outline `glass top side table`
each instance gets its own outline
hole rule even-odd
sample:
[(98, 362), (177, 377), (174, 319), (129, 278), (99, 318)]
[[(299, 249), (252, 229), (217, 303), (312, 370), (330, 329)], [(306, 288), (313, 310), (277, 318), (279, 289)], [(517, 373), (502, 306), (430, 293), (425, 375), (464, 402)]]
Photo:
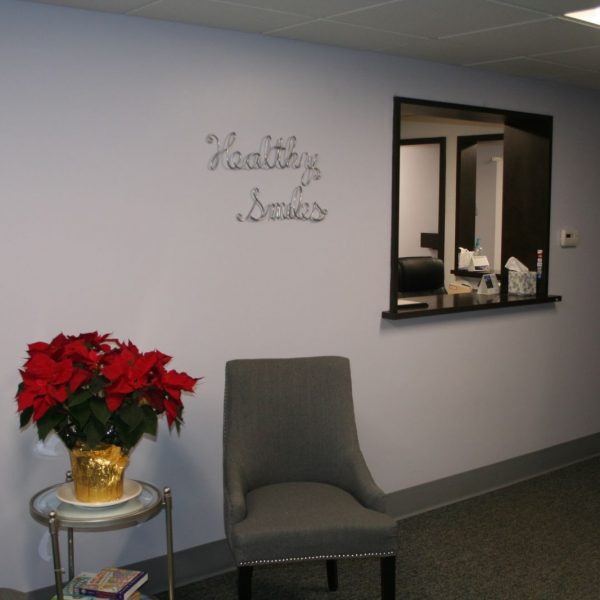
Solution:
[[(30, 501), (30, 514), (37, 521), (49, 527), (51, 539), (57, 600), (63, 600), (63, 585), (58, 532), (62, 529), (67, 529), (68, 547), (68, 570), (69, 580), (74, 577), (74, 539), (73, 532), (77, 530), (94, 531), (105, 531), (134, 526), (153, 518), (164, 509), (166, 520), (168, 595), (169, 600), (174, 600), (174, 571), (172, 515), (172, 496), (170, 488), (165, 487), (162, 493), (152, 484), (140, 480), (141, 492), (137, 497), (116, 505), (99, 508), (83, 507), (63, 502), (59, 499), (56, 492), (64, 484), (57, 484), (44, 489), (34, 495)], [(67, 483), (71, 480), (70, 471), (67, 475)]]

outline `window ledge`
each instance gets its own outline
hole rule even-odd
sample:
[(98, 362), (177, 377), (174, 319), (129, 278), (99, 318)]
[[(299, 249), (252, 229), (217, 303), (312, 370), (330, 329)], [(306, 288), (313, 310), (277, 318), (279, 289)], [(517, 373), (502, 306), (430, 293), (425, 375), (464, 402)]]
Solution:
[(464, 294), (448, 294), (410, 298), (425, 303), (428, 307), (409, 308), (403, 307), (393, 311), (382, 311), (382, 318), (389, 320), (399, 320), (445, 314), (514, 307), (526, 305), (545, 304), (558, 302), (562, 301), (562, 296), (556, 295), (535, 295), (529, 296), (507, 295), (482, 295), (475, 293), (468, 293)]

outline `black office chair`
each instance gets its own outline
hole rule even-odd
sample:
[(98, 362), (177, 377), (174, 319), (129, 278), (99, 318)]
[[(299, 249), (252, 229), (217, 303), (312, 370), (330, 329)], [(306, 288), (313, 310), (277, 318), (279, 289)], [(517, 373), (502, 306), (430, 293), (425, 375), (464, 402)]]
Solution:
[(419, 257), (402, 257), (398, 258), (398, 293), (399, 297), (408, 297), (441, 294), (445, 294), (446, 290), (444, 286), (444, 265), (442, 260), (428, 256), (421, 256)]

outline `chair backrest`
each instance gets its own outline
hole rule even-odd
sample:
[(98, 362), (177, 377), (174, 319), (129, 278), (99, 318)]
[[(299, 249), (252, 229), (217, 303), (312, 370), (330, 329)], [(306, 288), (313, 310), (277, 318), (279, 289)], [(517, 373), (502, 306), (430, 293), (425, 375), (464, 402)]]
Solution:
[(446, 293), (444, 285), (444, 269), (443, 260), (428, 256), (422, 257), (400, 257), (398, 260), (398, 293), (402, 296), (409, 296), (442, 294)]
[[(354, 463), (357, 458), (363, 460), (359, 449), (352, 398), (350, 368), (348, 358), (328, 357), (232, 360), (226, 364), (224, 431), (224, 462), (226, 466), (225, 483), (227, 488), (229, 477), (240, 478), (246, 491), (265, 485), (293, 481), (314, 481), (328, 483), (346, 488), (352, 485)], [(238, 470), (228, 475), (227, 469)]]

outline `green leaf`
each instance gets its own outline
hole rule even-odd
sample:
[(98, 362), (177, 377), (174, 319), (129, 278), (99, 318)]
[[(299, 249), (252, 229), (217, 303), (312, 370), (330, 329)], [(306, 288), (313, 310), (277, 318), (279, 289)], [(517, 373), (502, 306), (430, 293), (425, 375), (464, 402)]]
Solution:
[(56, 425), (64, 419), (64, 415), (59, 411), (55, 409), (50, 409), (36, 422), (37, 426), (38, 434), (40, 440), (44, 440), (47, 436), (54, 428)]
[(138, 426), (134, 428), (132, 428), (122, 420), (117, 418), (113, 418), (113, 421), (117, 430), (119, 438), (121, 441), (122, 445), (129, 449), (133, 448), (137, 443), (143, 434), (144, 432), (144, 423), (140, 422)]
[(144, 426), (143, 422), (137, 427), (131, 431), (128, 441), (129, 443), (129, 447), (132, 448), (137, 444), (144, 433)]
[(85, 430), (85, 428), (91, 416), (91, 410), (89, 404), (79, 404), (71, 408), (70, 412), (74, 421), (76, 422), (77, 428), (81, 431)]
[(80, 388), (70, 396), (66, 403), (68, 408), (72, 409), (72, 408), (81, 404), (89, 400), (93, 395), (93, 394), (89, 389), (85, 388)]
[(183, 413), (183, 408), (179, 407), (177, 411), (177, 413), (176, 418), (174, 422), (177, 434), (179, 435), (181, 430), (181, 427), (184, 423), (182, 415)]
[(87, 385), (92, 395), (96, 395), (107, 386), (108, 380), (100, 375), (96, 375), (91, 379)]
[(20, 420), (20, 428), (24, 428), (29, 422), (32, 416), (34, 411), (33, 407), (30, 407), (21, 412), (19, 416)]
[(175, 428), (178, 435), (180, 434), (182, 423), (183, 425), (183, 421), (179, 418), (174, 421)]
[(84, 429), (84, 433), (87, 445), (91, 448), (96, 447), (101, 441), (104, 435), (104, 429), (103, 425), (93, 418), (90, 418), (86, 425)]
[(97, 420), (104, 425), (107, 423), (111, 416), (111, 414), (108, 408), (104, 399), (99, 397), (95, 397), (90, 400), (90, 408), (92, 413)]
[(149, 406), (145, 405), (142, 408), (143, 413), (143, 417), (144, 433), (150, 435), (154, 437), (157, 435), (158, 419), (156, 412)]
[(143, 422), (144, 418), (144, 413), (139, 405), (135, 404), (123, 404), (119, 412), (121, 417), (125, 424), (129, 426), (130, 429), (133, 429), (137, 427)]

